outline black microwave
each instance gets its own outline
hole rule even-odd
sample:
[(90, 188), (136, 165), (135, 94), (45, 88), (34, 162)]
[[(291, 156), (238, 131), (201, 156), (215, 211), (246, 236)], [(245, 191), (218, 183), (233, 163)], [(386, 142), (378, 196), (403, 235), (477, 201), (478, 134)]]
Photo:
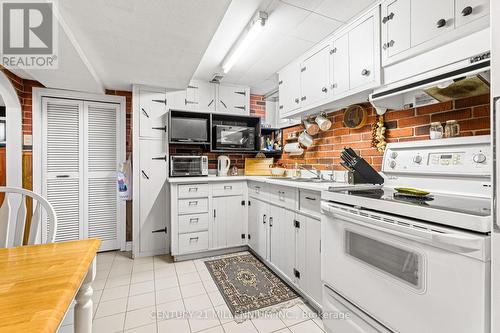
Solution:
[(217, 150), (247, 150), (251, 151), (255, 150), (256, 140), (256, 127), (241, 126), (221, 125), (214, 125), (214, 132), (216, 136), (214, 143)]

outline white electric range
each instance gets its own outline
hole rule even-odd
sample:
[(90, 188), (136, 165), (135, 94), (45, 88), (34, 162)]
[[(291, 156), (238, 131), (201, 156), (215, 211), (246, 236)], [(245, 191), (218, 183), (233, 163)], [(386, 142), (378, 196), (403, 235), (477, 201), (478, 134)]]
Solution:
[[(490, 251), (491, 211), (491, 174), (492, 162), (489, 136), (472, 137), (389, 144), (384, 155), (382, 171), (386, 180), (383, 186), (378, 186), (326, 191), (322, 192), (322, 278), (324, 285), (323, 306), (326, 316), (324, 323), (328, 332), (397, 332), (404, 333), (431, 332), (450, 333), (489, 332)], [(429, 196), (422, 198), (399, 196), (394, 189), (398, 187), (406, 187), (422, 189), (430, 192)], [(350, 314), (349, 318), (338, 318), (338, 312)]]

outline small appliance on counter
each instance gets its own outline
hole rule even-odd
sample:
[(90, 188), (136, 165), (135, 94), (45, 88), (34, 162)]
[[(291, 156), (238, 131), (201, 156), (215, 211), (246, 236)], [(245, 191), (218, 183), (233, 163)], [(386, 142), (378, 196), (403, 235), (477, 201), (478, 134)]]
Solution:
[(220, 155), (218, 158), (217, 163), (217, 176), (227, 176), (230, 166), (231, 163), (230, 158), (224, 155)]
[(208, 156), (170, 156), (170, 177), (187, 177), (204, 176), (208, 176)]
[(220, 150), (247, 150), (251, 151), (256, 150), (256, 140), (255, 142), (256, 134), (256, 127), (244, 126), (220, 125), (214, 125), (214, 133), (216, 137), (214, 143), (215, 149)]
[(362, 158), (363, 157), (358, 156), (352, 148), (346, 147), (341, 153), (342, 162), (339, 163), (348, 171), (347, 183), (351, 184), (383, 184), (385, 179)]

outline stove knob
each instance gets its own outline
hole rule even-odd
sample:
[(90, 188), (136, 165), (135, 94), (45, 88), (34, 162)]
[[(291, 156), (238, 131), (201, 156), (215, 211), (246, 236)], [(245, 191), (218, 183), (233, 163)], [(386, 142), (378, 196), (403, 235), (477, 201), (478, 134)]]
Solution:
[(393, 170), (395, 168), (397, 164), (396, 161), (391, 161), (389, 165)]
[(413, 162), (419, 164), (422, 162), (422, 157), (419, 155), (415, 155), (413, 158)]
[(486, 155), (483, 153), (477, 153), (473, 155), (473, 159), (474, 163), (482, 164), (482, 163), (486, 162)]
[(398, 153), (394, 151), (392, 152), (391, 152), (390, 156), (393, 160), (394, 159), (398, 156)]

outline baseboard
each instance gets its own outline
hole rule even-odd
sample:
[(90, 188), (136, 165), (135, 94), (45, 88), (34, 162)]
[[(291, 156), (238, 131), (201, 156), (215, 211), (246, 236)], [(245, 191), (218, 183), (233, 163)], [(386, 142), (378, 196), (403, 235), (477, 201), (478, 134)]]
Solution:
[(132, 251), (132, 241), (127, 241), (125, 247), (126, 248), (122, 251)]
[(250, 248), (246, 245), (242, 245), (244, 246), (240, 246), (231, 248), (212, 250), (201, 252), (187, 254), (174, 256), (174, 261), (182, 261), (199, 259), (203, 258), (216, 256), (234, 253), (244, 251), (248, 251), (249, 249)]

